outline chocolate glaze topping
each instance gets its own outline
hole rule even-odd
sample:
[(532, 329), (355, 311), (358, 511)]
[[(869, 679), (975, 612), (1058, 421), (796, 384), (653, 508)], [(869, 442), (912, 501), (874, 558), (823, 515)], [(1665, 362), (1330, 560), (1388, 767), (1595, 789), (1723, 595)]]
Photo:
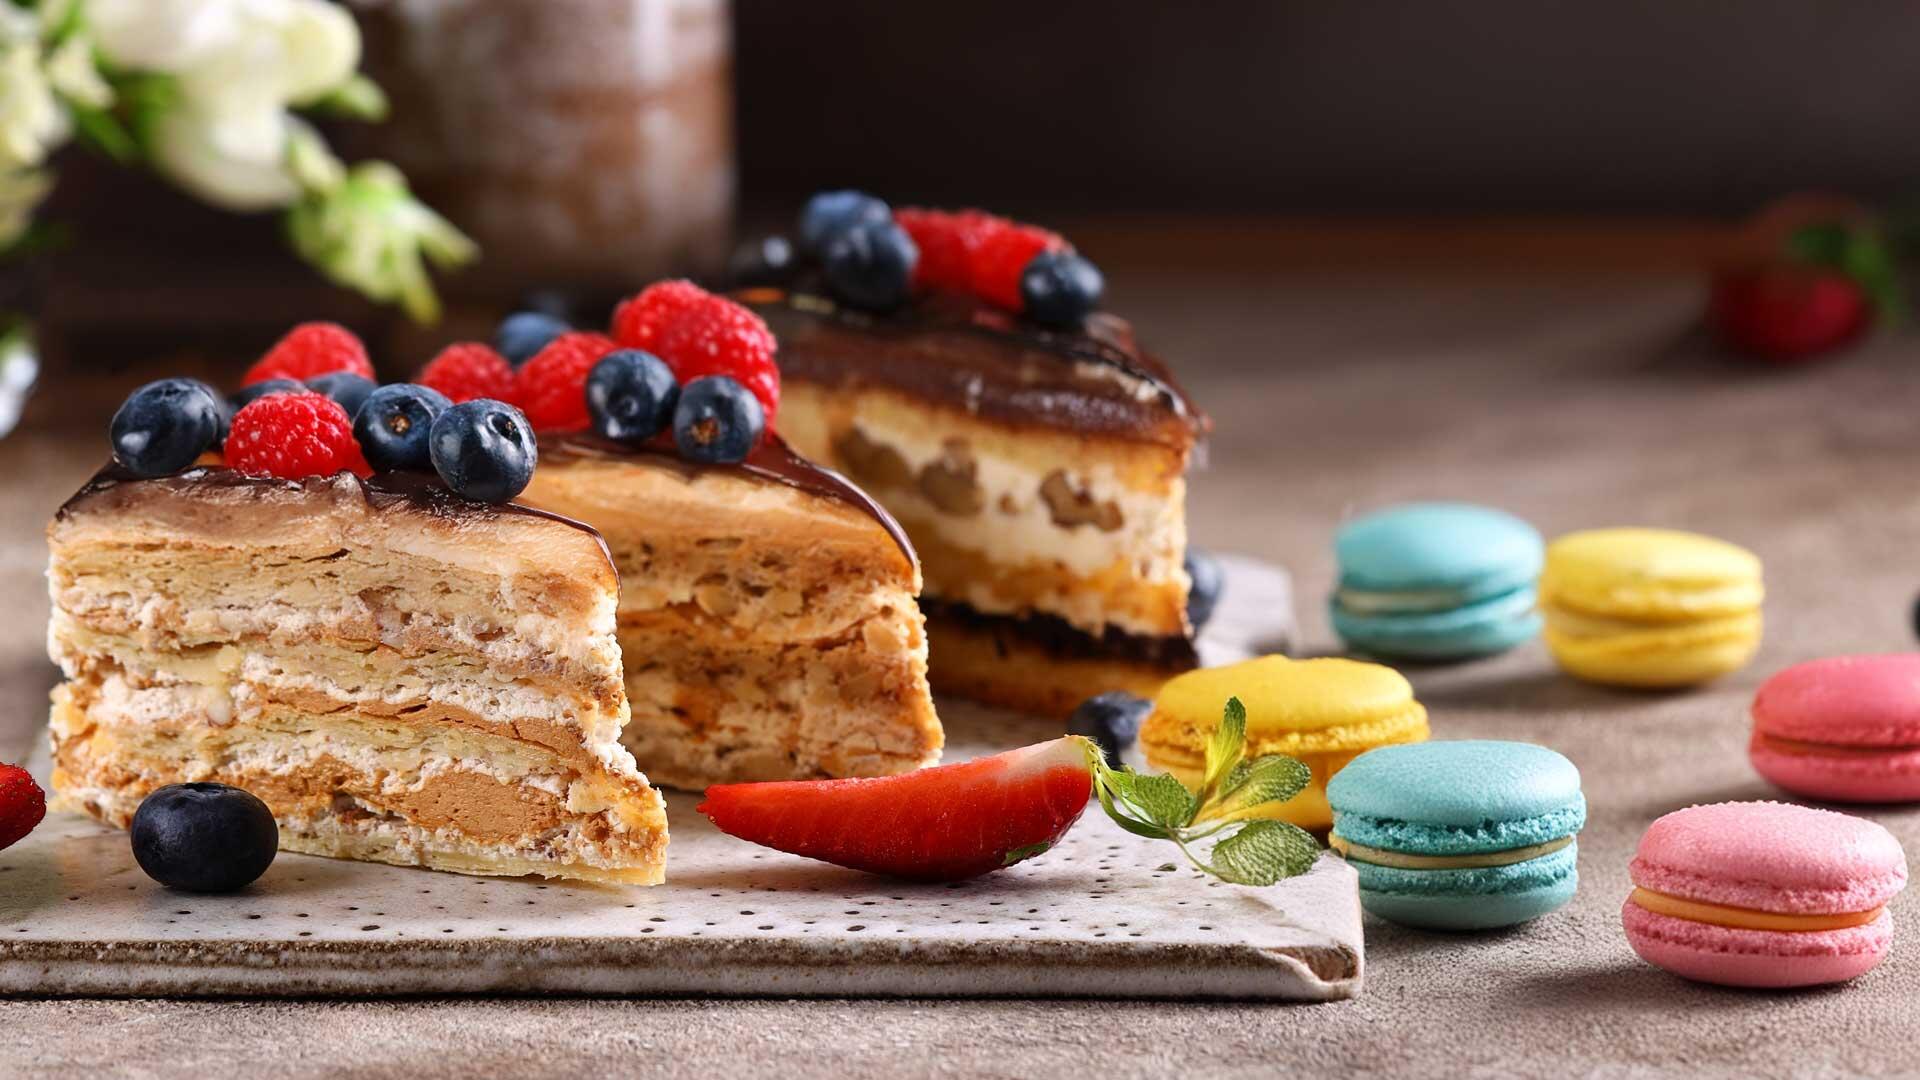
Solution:
[(893, 313), (871, 314), (840, 307), (821, 290), (803, 281), (790, 289), (765, 288), (741, 290), (732, 296), (764, 317), (778, 340), (782, 375), (835, 387), (869, 382), (960, 407), (969, 412), (1010, 424), (1051, 427), (1185, 447), (1209, 431), (1210, 423), (1158, 359), (1140, 349), (1127, 322), (1106, 312), (1094, 313), (1079, 331), (1052, 331), (973, 298), (949, 293), (926, 294)]
[(629, 445), (584, 432), (560, 435), (546, 434), (539, 435), (539, 455), (542, 463), (592, 458), (612, 459), (640, 457), (659, 467), (671, 469), (689, 477), (706, 470), (721, 470), (793, 487), (811, 495), (831, 499), (854, 508), (877, 521), (909, 561), (917, 567), (919, 559), (903, 527), (880, 504), (839, 473), (813, 463), (793, 452), (779, 435), (768, 435), (742, 463), (716, 464), (689, 461), (677, 453), (665, 434), (645, 444)]
[[(602, 534), (583, 522), (519, 503), (489, 504), (464, 499), (445, 487), (436, 475), (420, 472), (386, 472), (355, 481), (368, 505), (377, 511), (402, 509), (450, 521), (513, 515), (543, 519), (577, 529), (593, 537), (613, 565)], [(116, 462), (109, 462), (58, 509), (55, 520), (63, 520), (100, 502), (108, 510), (119, 493), (134, 485), (149, 486), (184, 495), (199, 490), (298, 491), (336, 482), (334, 476), (292, 480), (248, 475), (219, 464), (201, 464), (171, 476), (140, 477)]]
[(1181, 672), (1199, 666), (1194, 642), (1186, 636), (1156, 637), (1132, 634), (1108, 626), (1100, 635), (1091, 634), (1056, 616), (1039, 613), (1017, 616), (984, 614), (966, 603), (921, 596), (920, 606), (929, 619), (942, 619), (994, 636), (997, 641), (1013, 641), (1033, 646), (1059, 659), (1125, 659)]

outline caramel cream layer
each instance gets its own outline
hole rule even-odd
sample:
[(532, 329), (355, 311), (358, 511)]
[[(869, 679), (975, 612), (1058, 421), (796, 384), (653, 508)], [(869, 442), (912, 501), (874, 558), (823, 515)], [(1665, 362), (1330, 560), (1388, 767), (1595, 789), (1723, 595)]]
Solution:
[(1387, 850), (1353, 843), (1335, 833), (1328, 837), (1329, 847), (1349, 859), (1387, 867), (1418, 870), (1441, 870), (1498, 867), (1529, 861), (1563, 849), (1574, 842), (1574, 836), (1569, 836), (1538, 844), (1498, 851), (1451, 855), (1425, 855)]
[(1767, 748), (1786, 754), (1805, 756), (1818, 756), (1852, 758), (1870, 758), (1907, 753), (1920, 752), (1920, 744), (1875, 745), (1835, 744), (1791, 739), (1760, 733), (1757, 738)]
[(1827, 914), (1788, 914), (1755, 910), (1685, 899), (1635, 886), (1630, 898), (1631, 902), (1648, 911), (1684, 920), (1737, 929), (1794, 932), (1816, 932), (1851, 928), (1871, 924), (1885, 911), (1884, 907), (1862, 912)]

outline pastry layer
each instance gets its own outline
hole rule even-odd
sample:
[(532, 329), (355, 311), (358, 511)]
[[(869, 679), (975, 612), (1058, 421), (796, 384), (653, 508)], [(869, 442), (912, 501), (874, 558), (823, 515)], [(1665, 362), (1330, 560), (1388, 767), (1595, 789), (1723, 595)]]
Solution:
[(1185, 547), (1184, 477), (1192, 444), (1143, 443), (1068, 430), (1011, 427), (887, 388), (833, 388), (794, 380), (783, 390), (783, 429), (799, 451), (846, 473), (885, 504), (907, 529), (923, 561), (928, 596), (963, 603), (984, 614), (1049, 614), (1097, 636), (1109, 628), (1147, 637), (1183, 636), (1188, 582), (1182, 566)]
[(605, 548), (591, 529), (532, 509), (471, 504), (402, 474), (363, 482), (348, 475), (289, 483), (207, 468), (153, 481), (105, 473), (66, 505), (50, 528), (50, 652), (69, 680), (56, 692), (53, 726), (56, 791), (65, 804), (123, 826), (146, 793), (168, 783), (210, 779), (249, 789), (273, 807), (289, 849), (464, 871), (642, 882), (660, 881), (667, 835), (663, 804), (617, 739), (628, 715), (615, 630), (616, 578)]
[(633, 718), (622, 738), (655, 780), (694, 789), (718, 782), (891, 774), (935, 762), (944, 741), (928, 690), (926, 635), (917, 603), (918, 566), (878, 521), (854, 508), (781, 483), (722, 471), (685, 471), (642, 457), (602, 457), (544, 462), (526, 496), (539, 505), (588, 521), (605, 535), (622, 580), (617, 619)]
[(1114, 634), (1095, 639), (1052, 620), (980, 616), (959, 605), (926, 602), (932, 684), (944, 692), (1030, 714), (1065, 718), (1088, 696), (1115, 689), (1151, 699), (1168, 679), (1196, 664), (1191, 644), (1185, 637), (1145, 640)]
[(275, 703), (225, 726), (213, 726), (188, 711), (142, 722), (114, 704), (110, 690), (71, 682), (57, 689), (52, 720), (54, 784), (62, 805), (125, 828), (145, 795), (166, 784), (207, 781), (239, 786), (266, 801), (281, 826), (282, 846), (292, 850), (479, 874), (521, 874), (643, 884), (662, 880), (666, 839), (664, 808), (657, 791), (528, 742), (411, 716), (377, 716), (351, 711), (317, 713)]

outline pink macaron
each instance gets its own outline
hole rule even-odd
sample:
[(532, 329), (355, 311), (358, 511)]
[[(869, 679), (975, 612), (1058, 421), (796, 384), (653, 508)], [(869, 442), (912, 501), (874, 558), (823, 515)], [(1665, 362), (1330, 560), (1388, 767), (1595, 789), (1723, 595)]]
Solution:
[(1879, 824), (1841, 813), (1773, 802), (1745, 802), (1695, 806), (1660, 817), (1645, 833), (1629, 869), (1634, 888), (1621, 913), (1630, 945), (1646, 961), (1689, 979), (1734, 986), (1795, 987), (1844, 981), (1874, 968), (1890, 947), (1893, 927), (1884, 905), (1907, 883), (1904, 853), (1897, 839)]
[(1779, 672), (1762, 685), (1752, 705), (1753, 731), (1749, 749), (1750, 762), (1763, 777), (1784, 789), (1806, 797), (1842, 802), (1887, 802), (1920, 800), (1920, 653), (1833, 657), (1805, 662)]

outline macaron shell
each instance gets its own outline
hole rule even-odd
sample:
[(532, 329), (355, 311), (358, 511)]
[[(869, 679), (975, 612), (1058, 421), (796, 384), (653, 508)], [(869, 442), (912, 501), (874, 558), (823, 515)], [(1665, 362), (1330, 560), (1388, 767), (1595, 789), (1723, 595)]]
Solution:
[[(1449, 740), (1377, 749), (1360, 757), (1331, 783), (1329, 795), (1338, 814), (1424, 826), (1444, 826), (1465, 835), (1497, 825), (1575, 809), (1574, 830), (1585, 817), (1579, 772), (1572, 762), (1551, 749), (1528, 743), (1492, 740)], [(1370, 846), (1432, 854), (1452, 854), (1493, 849), (1476, 846), (1441, 849), (1370, 840), (1341, 829), (1342, 836)], [(1568, 834), (1571, 830), (1500, 844), (1501, 848), (1522, 846)]]
[(1335, 551), (1341, 570), (1341, 588), (1387, 593), (1444, 590), (1457, 592), (1462, 604), (1531, 584), (1540, 572), (1544, 548), (1539, 532), (1526, 522), (1502, 511), (1463, 503), (1432, 502), (1396, 506), (1350, 521), (1336, 533)]
[(1808, 753), (1783, 751), (1756, 731), (1749, 745), (1749, 760), (1764, 779), (1786, 790), (1805, 797), (1827, 801), (1857, 803), (1920, 802), (1920, 747), (1874, 753), (1866, 749), (1850, 753)]
[(1920, 747), (1920, 653), (1828, 657), (1793, 665), (1771, 676), (1756, 693), (1751, 712), (1756, 731), (1794, 740), (1854, 746)]
[(1841, 930), (1801, 932), (1763, 931), (1722, 927), (1651, 912), (1628, 900), (1622, 908), (1622, 921), (1629, 944), (1645, 961), (1688, 979), (1731, 986), (1784, 988), (1827, 984), (1854, 978), (1878, 964), (1892, 945), (1892, 917), (1885, 911), (1870, 924)]
[(1331, 622), (1341, 638), (1358, 651), (1386, 657), (1420, 659), (1461, 659), (1501, 653), (1536, 637), (1542, 628), (1534, 591), (1530, 585), (1446, 611), (1360, 614), (1342, 606), (1337, 595), (1329, 605)]
[(1239, 663), (1189, 672), (1168, 681), (1155, 699), (1155, 715), (1167, 718), (1165, 722), (1210, 731), (1219, 723), (1227, 699), (1238, 696), (1246, 707), (1248, 736), (1366, 725), (1375, 721), (1400, 721), (1414, 702), (1412, 686), (1397, 672), (1385, 666), (1338, 658), (1295, 660), (1280, 656), (1267, 656)]
[(1515, 925), (1543, 916), (1567, 904), (1577, 892), (1578, 882), (1577, 872), (1530, 888), (1503, 893), (1456, 895), (1391, 893), (1360, 888), (1362, 907), (1377, 917), (1403, 925), (1427, 929), (1464, 931), (1491, 929)]
[(1737, 614), (1758, 609), (1764, 596), (1759, 558), (1742, 548), (1710, 537), (1672, 530), (1625, 528), (1584, 531), (1561, 537), (1549, 545), (1539, 587), (1543, 603), (1588, 613), (1646, 620), (1679, 621)]
[(1445, 856), (1503, 851), (1543, 843), (1575, 834), (1585, 825), (1586, 813), (1585, 800), (1578, 795), (1560, 808), (1516, 820), (1491, 820), (1464, 826), (1426, 825), (1389, 817), (1370, 817), (1339, 808), (1334, 814), (1334, 831), (1344, 839), (1370, 847), (1414, 854)]
[(1644, 835), (1628, 870), (1634, 885), (1685, 899), (1784, 914), (1828, 914), (1862, 912), (1881, 907), (1908, 881), (1904, 855), (1897, 838), (1876, 823), (1842, 813), (1775, 802), (1744, 802), (1693, 806), (1656, 819)]
[(1574, 677), (1599, 684), (1654, 689), (1685, 687), (1707, 682), (1744, 667), (1758, 650), (1763, 625), (1758, 613), (1688, 623), (1638, 626), (1610, 636), (1587, 636), (1582, 633), (1570, 633), (1562, 611), (1548, 607), (1542, 639), (1561, 668)]

